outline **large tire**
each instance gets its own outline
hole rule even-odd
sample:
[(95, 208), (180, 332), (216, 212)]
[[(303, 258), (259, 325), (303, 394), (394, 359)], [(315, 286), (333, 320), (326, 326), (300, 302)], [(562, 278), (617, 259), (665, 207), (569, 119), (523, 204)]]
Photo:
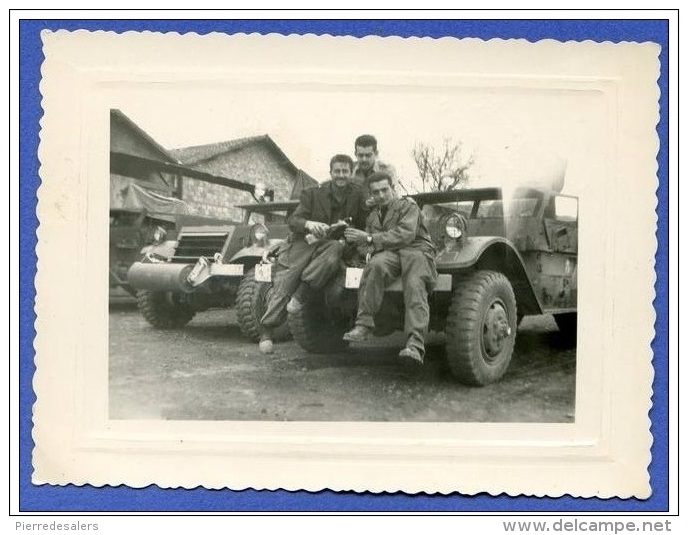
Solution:
[[(235, 309), (240, 329), (245, 336), (256, 343), (259, 339), (260, 333), (260, 321), (265, 311), (265, 304), (268, 293), (272, 287), (272, 284), (261, 282), (255, 280), (255, 269), (251, 269), (243, 278), (238, 289)], [(287, 320), (281, 325), (272, 331), (273, 341), (283, 341), (289, 339), (291, 334), (288, 325)]]
[(513, 289), (508, 279), (501, 273), (493, 271), (478, 271), (459, 279), (456, 283), (451, 304), (449, 308), (446, 329), (446, 348), (448, 363), (453, 374), (459, 381), (470, 385), (483, 386), (499, 380), (505, 373), (512, 357), (517, 327), (517, 308)]
[(153, 327), (160, 329), (173, 329), (182, 327), (188, 323), (194, 316), (195, 312), (188, 304), (180, 300), (180, 295), (171, 292), (151, 291), (139, 291), (137, 295), (137, 305), (143, 316)]
[(332, 353), (346, 349), (349, 344), (341, 338), (347, 331), (349, 326), (348, 322), (340, 318), (328, 314), (322, 296), (317, 296), (303, 304), (300, 310), (288, 313), (288, 321), (290, 330), (296, 342), (305, 350), (310, 353)]
[(571, 313), (555, 314), (554, 317), (556, 323), (559, 329), (561, 337), (566, 343), (575, 343), (577, 339), (577, 313)]

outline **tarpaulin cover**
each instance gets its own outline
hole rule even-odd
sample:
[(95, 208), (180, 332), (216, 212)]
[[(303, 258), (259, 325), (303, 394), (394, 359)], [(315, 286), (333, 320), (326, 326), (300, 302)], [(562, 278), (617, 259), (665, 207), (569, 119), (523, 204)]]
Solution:
[(193, 212), (189, 206), (182, 200), (143, 188), (131, 182), (122, 192), (122, 196), (118, 199), (117, 208), (128, 210), (154, 212), (168, 214), (192, 214)]

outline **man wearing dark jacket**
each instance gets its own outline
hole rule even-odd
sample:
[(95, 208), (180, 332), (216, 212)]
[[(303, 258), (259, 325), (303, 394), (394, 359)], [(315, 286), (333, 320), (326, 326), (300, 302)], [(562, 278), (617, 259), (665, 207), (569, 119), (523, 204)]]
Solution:
[(285, 321), (287, 309), (301, 307), (303, 301), (312, 290), (320, 290), (340, 270), (342, 254), (346, 246), (343, 239), (333, 239), (329, 234), (332, 225), (347, 221), (351, 228), (365, 229), (367, 211), (364, 190), (350, 181), (354, 161), (348, 155), (335, 155), (330, 162), (330, 180), (317, 187), (307, 189), (302, 192), (299, 205), (288, 221), (291, 234), (288, 245), (279, 253), (272, 291), (268, 294), (266, 311), (261, 320), (260, 352), (272, 353), (272, 329)]
[(367, 177), (368, 188), (377, 206), (367, 218), (366, 232), (351, 228), (344, 231), (347, 241), (357, 244), (360, 251), (371, 255), (362, 275), (359, 291), (358, 312), (354, 328), (344, 335), (344, 340), (358, 342), (368, 340), (374, 328), (374, 318), (382, 303), (386, 286), (398, 277), (402, 277), (405, 310), (404, 327), (406, 338), (406, 347), (401, 350), (400, 356), (422, 364), (425, 352), (424, 341), (429, 326), (429, 314), (428, 295), (435, 287), (437, 276), (434, 260), (435, 249), (419, 207), (412, 198), (397, 198), (392, 177), (380, 171)]

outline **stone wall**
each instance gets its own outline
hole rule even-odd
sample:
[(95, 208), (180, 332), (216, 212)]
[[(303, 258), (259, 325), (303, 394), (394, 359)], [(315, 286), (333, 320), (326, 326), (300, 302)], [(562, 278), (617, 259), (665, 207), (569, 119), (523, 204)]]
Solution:
[[(262, 143), (256, 143), (239, 150), (223, 153), (215, 157), (188, 165), (198, 170), (253, 184), (260, 182), (264, 183), (267, 189), (275, 189), (275, 200), (289, 200), (294, 181), (293, 174), (277, 161), (277, 155)], [(240, 204), (248, 204), (254, 202), (253, 198), (249, 193), (189, 178), (184, 178), (182, 197), (198, 214), (241, 221), (244, 211), (233, 206)]]

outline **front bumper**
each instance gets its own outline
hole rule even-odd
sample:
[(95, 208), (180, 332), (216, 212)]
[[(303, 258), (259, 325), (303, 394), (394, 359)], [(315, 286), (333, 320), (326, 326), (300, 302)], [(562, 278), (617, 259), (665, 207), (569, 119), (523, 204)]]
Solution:
[(225, 264), (217, 262), (213, 262), (201, 257), (196, 264), (182, 264), (147, 262), (135, 262), (128, 271), (128, 281), (131, 286), (137, 289), (153, 291), (166, 291), (190, 293), (212, 278), (223, 278), (236, 279), (238, 284), (244, 274), (244, 264)]
[[(345, 288), (348, 289), (357, 289), (360, 287), (360, 283), (363, 270), (362, 268), (353, 268), (349, 267), (346, 271)], [(435, 292), (451, 292), (452, 288), (452, 276), (449, 274), (439, 274), (438, 276), (436, 285), (434, 289)], [(403, 290), (401, 278), (398, 278), (385, 289), (386, 292), (403, 292)]]

